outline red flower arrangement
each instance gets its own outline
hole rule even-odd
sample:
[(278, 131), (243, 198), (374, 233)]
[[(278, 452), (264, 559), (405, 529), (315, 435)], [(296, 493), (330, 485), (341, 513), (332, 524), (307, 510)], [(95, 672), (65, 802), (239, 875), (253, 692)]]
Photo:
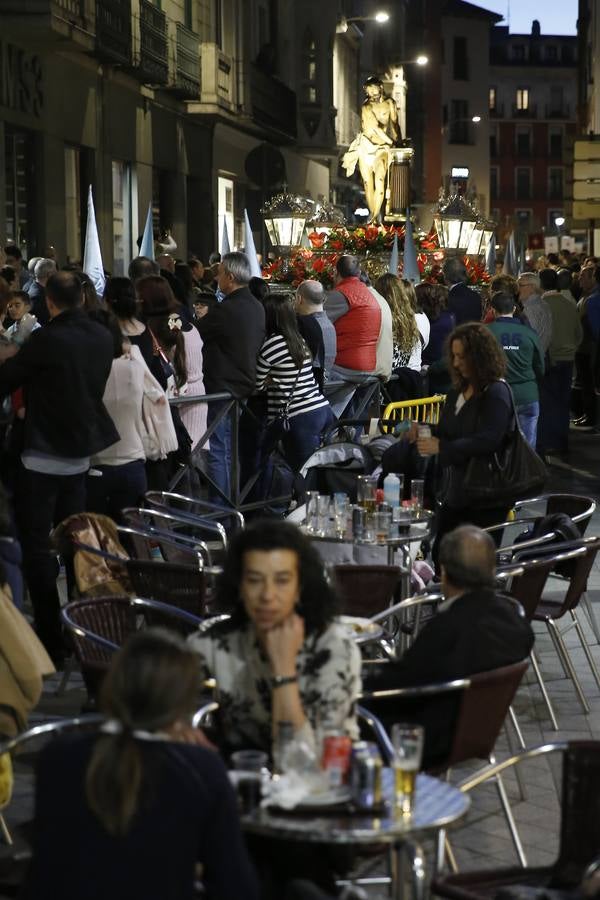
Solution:
[(371, 224), (364, 227), (360, 226), (351, 230), (344, 227), (333, 228), (329, 234), (319, 233), (315, 231), (308, 233), (308, 239), (313, 249), (319, 250), (323, 249), (336, 252), (359, 253), (367, 251), (372, 252), (383, 252), (390, 251), (396, 234), (401, 246), (405, 233), (405, 226), (388, 226)]

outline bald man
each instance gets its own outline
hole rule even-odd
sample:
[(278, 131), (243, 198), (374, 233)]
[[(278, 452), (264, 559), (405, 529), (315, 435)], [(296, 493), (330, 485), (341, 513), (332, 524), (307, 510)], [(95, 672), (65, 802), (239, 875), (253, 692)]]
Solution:
[[(517, 601), (497, 591), (495, 586), (496, 548), (490, 536), (476, 526), (464, 525), (445, 535), (440, 545), (441, 585), (445, 600), (438, 606), (437, 613), (420, 632), (412, 645), (397, 664), (391, 664), (384, 677), (386, 684), (377, 675), (377, 685), (366, 684), (366, 690), (440, 683), (501, 667), (527, 658), (533, 646), (534, 638), (532, 629)], [(404, 720), (405, 716), (424, 725), (426, 733), (425, 756), (427, 767), (443, 761), (450, 748), (459, 699), (455, 694), (426, 703), (411, 704), (407, 711), (394, 700), (394, 721)]]

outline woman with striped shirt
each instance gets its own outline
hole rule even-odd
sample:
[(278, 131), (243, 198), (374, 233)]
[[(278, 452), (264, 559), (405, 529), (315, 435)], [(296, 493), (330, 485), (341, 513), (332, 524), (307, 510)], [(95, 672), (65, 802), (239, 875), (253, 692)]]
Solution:
[(285, 458), (291, 467), (297, 472), (320, 443), (322, 433), (334, 419), (328, 402), (319, 391), (313, 373), (311, 354), (299, 332), (291, 294), (269, 294), (264, 300), (266, 323), (266, 338), (259, 352), (257, 363), (257, 390), (266, 386), (268, 402), (268, 421), (272, 422), (286, 410), (290, 428), (281, 434)]

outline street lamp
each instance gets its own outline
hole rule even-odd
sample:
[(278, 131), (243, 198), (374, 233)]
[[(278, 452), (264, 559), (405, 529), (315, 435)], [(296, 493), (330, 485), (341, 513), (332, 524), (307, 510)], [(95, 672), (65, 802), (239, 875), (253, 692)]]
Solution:
[(362, 16), (346, 18), (345, 16), (342, 16), (340, 21), (336, 26), (336, 34), (343, 34), (347, 32), (349, 24), (355, 22), (375, 21), (379, 24), (385, 24), (390, 18), (389, 13), (383, 11), (379, 11), (371, 16)]
[[(438, 204), (438, 208), (433, 217), (439, 241), (440, 247), (448, 252), (463, 254), (467, 253), (476, 227), (479, 219), (476, 209), (460, 194), (455, 194), (446, 199), (442, 192)], [(481, 233), (480, 231), (479, 244), (481, 241)]]
[(427, 56), (423, 54), (421, 54), (414, 60), (415, 64), (420, 66), (424, 66), (428, 64), (429, 60)]

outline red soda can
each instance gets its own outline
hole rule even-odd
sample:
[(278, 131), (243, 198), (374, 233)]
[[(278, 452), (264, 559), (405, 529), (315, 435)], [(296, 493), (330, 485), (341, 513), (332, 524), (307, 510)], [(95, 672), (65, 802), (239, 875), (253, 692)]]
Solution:
[(351, 738), (340, 731), (326, 733), (323, 742), (323, 751), (321, 763), (322, 768), (327, 774), (331, 788), (339, 787), (348, 780), (349, 775), (352, 744)]

